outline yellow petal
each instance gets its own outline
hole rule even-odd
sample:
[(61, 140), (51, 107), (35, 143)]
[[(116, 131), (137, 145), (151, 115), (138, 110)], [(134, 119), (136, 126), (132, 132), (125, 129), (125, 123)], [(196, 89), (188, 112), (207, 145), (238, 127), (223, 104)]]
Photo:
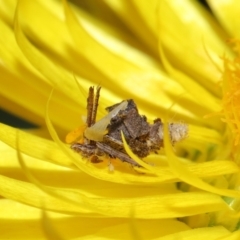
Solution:
[(59, 165), (73, 167), (73, 164), (71, 163), (57, 146), (55, 143), (49, 140), (35, 136), (3, 124), (0, 124), (0, 131), (1, 135), (0, 139), (11, 147), (16, 148), (16, 143), (17, 135), (18, 133), (19, 143), (19, 150), (22, 152), (39, 159), (48, 161)]
[[(207, 107), (211, 108), (208, 110), (213, 111), (219, 111), (219, 105), (220, 104), (216, 103), (217, 99), (213, 97), (213, 95), (208, 92), (204, 87), (196, 82), (184, 73), (171, 66), (171, 65), (165, 55), (161, 42), (160, 41), (159, 49), (161, 58), (166, 69), (174, 79), (175, 77), (185, 89), (188, 92), (192, 95), (195, 96), (196, 101), (200, 101), (203, 99), (207, 100), (206, 101), (202, 101), (201, 104), (206, 107)], [(160, 38), (162, 35), (161, 30), (160, 32)]]
[[(140, 15), (138, 10), (134, 4), (134, 2), (117, 0), (118, 1), (105, 0), (105, 1), (109, 8), (111, 8), (117, 16), (119, 16), (124, 23), (136, 34), (141, 41), (143, 41), (146, 46), (150, 51), (152, 55), (158, 57), (157, 52), (156, 54), (157, 44), (157, 39), (153, 31), (152, 26), (150, 26), (150, 21), (143, 21), (146, 19), (142, 19), (141, 15)], [(152, 12), (152, 6), (155, 6), (156, 1), (151, 1), (151, 3), (145, 5), (146, 13), (147, 16), (148, 14), (148, 19), (152, 19), (155, 12), (154, 9)]]
[[(35, 47), (31, 44), (22, 31), (20, 24), (19, 17), (19, 9), (25, 5), (21, 4), (22, 0), (20, 0), (18, 6), (19, 6), (16, 11), (15, 20), (15, 33), (16, 39), (21, 49), (25, 55), (39, 72), (46, 77), (49, 83), (57, 90), (64, 93), (67, 96), (77, 102), (81, 101), (81, 95), (75, 90), (77, 90), (75, 81), (72, 75), (62, 67), (58, 65), (56, 65), (45, 56)], [(65, 101), (68, 98), (66, 97)]]
[[(142, 219), (140, 220), (136, 219), (104, 218), (85, 218), (78, 216), (72, 216), (50, 212), (47, 213), (48, 222), (51, 222), (54, 226), (54, 230), (58, 232), (65, 239), (80, 239), (84, 237), (84, 239), (121, 239), (133, 239), (133, 231), (131, 226), (131, 222), (138, 234), (145, 239), (155, 239), (168, 234), (189, 230), (190, 228), (185, 224), (179, 221), (172, 219), (168, 219), (146, 220)], [(1, 200), (1, 207), (3, 211), (0, 212), (0, 221), (2, 228), (0, 234), (0, 238), (5, 239), (47, 239), (43, 234), (43, 230), (40, 224), (40, 212), (41, 210), (8, 200)], [(13, 227), (15, 231), (12, 231)]]
[[(228, 50), (223, 39), (227, 36), (217, 24), (210, 14), (196, 1), (188, 1), (182, 0), (180, 4), (176, 1), (152, 1), (147, 3), (143, 0), (130, 2), (128, 1), (117, 1), (105, 0), (108, 4), (137, 35), (152, 49), (156, 51), (158, 44), (159, 37), (166, 47), (170, 61), (180, 69), (187, 73), (196, 81), (197, 81), (210, 91), (216, 95), (220, 96), (220, 91), (216, 88), (216, 84), (220, 77), (220, 73), (211, 62), (204, 49), (204, 44), (212, 57), (218, 66), (221, 66), (219, 55)], [(160, 23), (158, 19), (158, 13), (161, 18)], [(162, 34), (159, 36), (160, 29)], [(197, 26), (198, 31), (195, 30)]]
[(224, 227), (219, 226), (217, 227), (203, 228), (195, 229), (178, 233), (169, 235), (158, 239), (161, 240), (170, 240), (174, 239), (185, 240), (203, 240), (201, 239), (216, 240), (221, 239), (221, 237), (225, 237), (225, 236), (230, 234), (229, 231), (224, 228)]
[[(0, 30), (4, 37), (0, 40), (1, 44), (0, 51), (2, 64), (0, 68), (2, 76), (1, 81), (1, 87), (0, 91), (3, 108), (21, 117), (40, 125), (44, 125), (44, 110), (47, 99), (51, 89), (51, 87), (46, 79), (37, 71), (32, 66), (27, 60), (20, 50), (15, 41), (13, 33), (9, 26), (0, 21)], [(52, 100), (53, 117), (52, 118), (55, 123), (62, 128), (66, 128), (66, 122), (70, 119), (77, 124), (76, 114), (79, 110), (79, 107), (76, 103), (75, 99), (72, 101), (59, 91), (55, 91), (56, 93)], [(82, 94), (76, 91), (77, 99), (81, 99)], [(74, 80), (75, 85), (74, 90), (78, 90), (77, 85)], [(13, 87), (17, 81), (18, 83), (18, 87)], [(47, 70), (47, 65), (45, 65), (45, 66)], [(82, 104), (82, 109), (84, 109)]]
[(239, 1), (237, 0), (219, 0), (221, 1), (208, 0), (210, 6), (214, 13), (218, 18), (224, 28), (230, 33), (232, 37), (240, 37), (239, 29), (240, 23), (239, 17), (238, 16), (240, 9)]
[(235, 232), (227, 234), (226, 236), (218, 238), (217, 240), (238, 240), (240, 237), (240, 231), (235, 231)]
[(64, 238), (60, 235), (62, 234), (59, 234), (55, 228), (52, 223), (47, 216), (47, 214), (44, 210), (42, 213), (42, 217), (41, 221), (43, 230), (48, 239), (49, 239), (63, 240)]
[[(72, 203), (68, 203), (60, 199), (59, 199), (52, 197), (40, 190), (34, 185), (30, 183), (25, 182), (13, 179), (0, 175), (0, 180), (1, 184), (0, 191), (1, 196), (10, 199), (26, 204), (40, 208), (42, 208), (42, 202), (44, 202), (44, 207), (47, 209), (56, 211), (64, 213), (71, 213), (76, 212), (85, 214), (91, 212), (82, 206), (73, 205)], [(74, 199), (77, 203), (77, 199), (75, 197), (79, 198), (80, 196), (75, 195)], [(15, 191), (11, 191), (14, 187)]]

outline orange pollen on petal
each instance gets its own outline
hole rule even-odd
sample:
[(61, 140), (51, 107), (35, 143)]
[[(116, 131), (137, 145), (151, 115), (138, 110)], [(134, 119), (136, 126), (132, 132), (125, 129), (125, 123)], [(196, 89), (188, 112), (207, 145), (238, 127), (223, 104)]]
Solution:
[(225, 57), (223, 59), (224, 66), (223, 79), (223, 93), (222, 108), (223, 108), (222, 112), (224, 117), (222, 120), (227, 123), (230, 127), (234, 135), (234, 146), (238, 145), (240, 142), (240, 40), (232, 39), (229, 42), (233, 45), (233, 49), (236, 53), (236, 57), (232, 60), (230, 60)]
[(82, 144), (84, 140), (84, 132), (87, 127), (87, 125), (85, 124), (75, 129), (69, 133), (67, 135), (65, 139), (65, 142), (69, 144), (76, 143), (80, 143)]

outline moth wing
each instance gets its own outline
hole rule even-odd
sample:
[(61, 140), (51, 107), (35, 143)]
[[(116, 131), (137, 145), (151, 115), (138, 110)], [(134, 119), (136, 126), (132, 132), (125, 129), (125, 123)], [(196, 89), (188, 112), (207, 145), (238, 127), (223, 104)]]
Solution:
[(100, 142), (103, 141), (103, 137), (106, 133), (107, 126), (110, 124), (111, 119), (117, 115), (120, 110), (125, 110), (128, 104), (128, 101), (123, 101), (111, 111), (104, 117), (97, 122), (92, 126), (88, 128), (84, 131), (84, 135), (87, 139)]

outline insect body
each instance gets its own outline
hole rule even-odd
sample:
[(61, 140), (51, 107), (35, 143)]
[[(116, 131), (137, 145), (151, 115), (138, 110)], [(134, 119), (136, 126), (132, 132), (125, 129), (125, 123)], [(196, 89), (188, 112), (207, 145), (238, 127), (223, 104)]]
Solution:
[[(97, 88), (96, 95), (94, 95), (94, 87), (89, 87), (89, 95), (87, 101), (87, 113), (86, 128), (83, 135), (83, 141), (72, 143), (71, 148), (86, 157), (90, 158), (92, 162), (99, 162), (99, 156), (106, 155), (113, 158), (117, 158), (134, 166), (141, 166), (130, 157), (129, 157), (124, 148), (121, 136), (122, 131), (128, 144), (131, 149), (138, 157), (143, 158), (153, 152), (157, 152), (163, 145), (163, 124), (160, 118), (155, 119), (152, 124), (148, 123), (146, 117), (139, 114), (136, 104), (132, 99), (126, 100), (107, 108), (108, 114), (100, 120), (96, 122), (96, 118), (99, 96), (100, 98), (100, 87)], [(186, 124), (178, 123), (170, 123), (168, 126), (172, 143), (173, 144), (187, 137), (188, 128)]]

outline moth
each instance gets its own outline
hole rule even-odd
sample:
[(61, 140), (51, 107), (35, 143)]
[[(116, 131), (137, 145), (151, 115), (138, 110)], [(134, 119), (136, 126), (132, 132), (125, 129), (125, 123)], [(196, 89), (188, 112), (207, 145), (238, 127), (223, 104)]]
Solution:
[[(139, 167), (141, 166), (128, 155), (124, 148), (121, 136), (121, 132), (123, 133), (127, 143), (131, 149), (139, 158), (143, 158), (152, 153), (156, 153), (164, 146), (163, 137), (163, 129), (164, 125), (160, 118), (156, 118), (153, 123), (149, 123), (146, 116), (139, 114), (137, 106), (132, 98), (113, 105), (106, 108), (108, 114), (97, 122), (96, 119), (101, 87), (98, 86), (95, 94), (94, 87), (90, 87), (87, 100), (87, 109), (86, 126), (78, 131), (74, 131), (67, 136), (67, 143), (71, 142), (71, 148), (75, 151), (79, 153), (84, 157), (88, 158), (91, 162), (96, 163), (101, 162), (100, 157), (106, 155), (112, 158), (117, 158), (134, 166)], [(169, 133), (172, 145), (187, 137), (188, 131), (188, 125), (181, 123), (169, 123), (168, 125)], [(83, 133), (79, 138), (79, 131)]]

